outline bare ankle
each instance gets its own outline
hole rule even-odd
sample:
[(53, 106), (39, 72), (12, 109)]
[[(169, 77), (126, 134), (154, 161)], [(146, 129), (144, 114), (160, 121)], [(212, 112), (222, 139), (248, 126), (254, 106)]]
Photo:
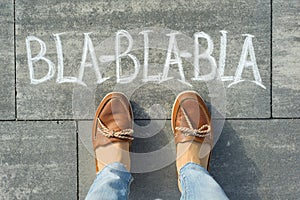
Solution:
[[(190, 141), (186, 142), (177, 144), (177, 159), (176, 163), (177, 169), (179, 172), (181, 168), (186, 164), (190, 162), (195, 163), (200, 165), (204, 165), (205, 163), (203, 163), (200, 161), (199, 154), (201, 147), (201, 143)], [(204, 167), (206, 166), (202, 166)]]
[(129, 147), (129, 143), (121, 142), (116, 142), (118, 143), (107, 144), (109, 145), (99, 147), (95, 150), (96, 154), (99, 171), (100, 171), (107, 165), (116, 162), (122, 163), (129, 172), (130, 170), (130, 158)]

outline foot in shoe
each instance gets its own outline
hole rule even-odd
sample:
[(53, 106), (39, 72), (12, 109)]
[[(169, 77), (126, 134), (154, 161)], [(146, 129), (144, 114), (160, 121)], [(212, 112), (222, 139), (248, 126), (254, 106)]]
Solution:
[(209, 152), (209, 149), (203, 149), (206, 148), (210, 148), (210, 145), (204, 144), (198, 142), (190, 141), (186, 141), (188, 142), (178, 143), (177, 146), (177, 157), (176, 164), (178, 173), (182, 167), (186, 164), (190, 162), (198, 164), (207, 169), (208, 164), (209, 160), (209, 154), (205, 155), (201, 155), (198, 153), (203, 152)]
[(100, 103), (96, 111), (93, 126), (92, 137), (92, 141), (96, 159), (96, 171), (97, 173), (103, 169), (106, 165), (117, 162), (124, 164), (125, 167), (129, 172), (130, 168), (130, 158), (129, 147), (133, 139), (133, 118), (131, 106), (129, 101), (125, 95), (121, 93), (114, 92), (106, 95)]
[(95, 151), (95, 152), (97, 158), (97, 162), (99, 171), (101, 171), (106, 165), (117, 162), (122, 163), (129, 172), (130, 170), (130, 162), (129, 143), (127, 142), (115, 142), (117, 143), (106, 144), (108, 145), (98, 147)]

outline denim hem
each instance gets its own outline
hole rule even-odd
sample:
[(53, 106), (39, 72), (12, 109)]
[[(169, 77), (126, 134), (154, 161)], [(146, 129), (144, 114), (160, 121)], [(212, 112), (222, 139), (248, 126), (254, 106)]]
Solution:
[(181, 172), (187, 169), (185, 168), (195, 167), (201, 169), (199, 170), (206, 172), (204, 173), (208, 173), (208, 172), (204, 167), (199, 164), (193, 162), (189, 162), (187, 163), (182, 167), (181, 168), (179, 172), (179, 174), (183, 173)]
[(114, 170), (118, 173), (126, 173), (124, 174), (128, 175), (128, 179), (126, 179), (126, 183), (131, 183), (133, 180), (133, 178), (131, 174), (126, 168), (123, 163), (118, 162), (114, 162), (112, 163), (111, 163), (105, 166), (97, 175), (96, 180), (99, 177), (101, 177), (103, 173), (104, 173), (108, 170)]

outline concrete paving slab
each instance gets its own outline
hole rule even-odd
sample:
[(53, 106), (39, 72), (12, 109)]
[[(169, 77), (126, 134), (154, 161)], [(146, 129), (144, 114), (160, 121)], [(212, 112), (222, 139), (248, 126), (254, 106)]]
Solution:
[(0, 122), (0, 129), (0, 189), (1, 199), (55, 199), (76, 199), (77, 195), (77, 182), (76, 167), (77, 163), (76, 154), (76, 131), (75, 122), (46, 122), (48, 121), (26, 122)]
[(290, 1), (276, 0), (273, 3), (273, 80), (272, 84), (273, 90), (273, 117), (300, 117), (300, 108), (299, 104), (300, 100), (300, 60), (299, 56), (300, 42), (300, 31), (299, 24), (300, 18), (299, 14), (300, 6), (299, 1), (295, 0)]
[(298, 184), (300, 180), (298, 167), (300, 163), (299, 154), (300, 120), (253, 120), (245, 121), (239, 120), (235, 121), (226, 121), (224, 130), (214, 150), (212, 158), (212, 173), (215, 178), (222, 186), (228, 195), (230, 199), (259, 199), (263, 200), (272, 199), (299, 199), (299, 191)]
[[(211, 165), (211, 174), (221, 185), (230, 199), (262, 200), (273, 199), (299, 199), (299, 191), (298, 184), (300, 180), (298, 167), (300, 163), (299, 152), (300, 120), (230, 120), (225, 122), (224, 130), (213, 151)], [(175, 162), (159, 170), (145, 173), (133, 173), (135, 179), (131, 186), (130, 199), (180, 199), (180, 194), (177, 189), (177, 184)], [(91, 143), (89, 138), (92, 122), (79, 122), (79, 136), (82, 138), (79, 147), (79, 175), (80, 199), (84, 199), (87, 192), (95, 177), (95, 167)], [(148, 138), (139, 138), (135, 140), (132, 147), (132, 151), (137, 152), (150, 152), (159, 149), (171, 140), (169, 120), (159, 133), (152, 137)], [(147, 121), (138, 121), (140, 126), (147, 124)]]
[[(133, 38), (134, 44), (141, 48), (133, 49), (131, 53), (141, 62), (141, 68), (137, 77), (132, 83), (136, 87), (132, 89), (127, 83), (120, 87), (116, 84), (116, 75), (115, 48), (115, 34), (120, 30), (129, 30), (146, 27), (155, 27), (154, 31), (169, 29), (182, 32), (190, 39), (186, 40), (179, 38), (177, 42), (181, 52), (186, 80), (194, 87), (187, 88), (196, 90), (203, 94), (205, 100), (211, 103), (213, 98), (219, 97), (224, 102), (224, 92), (227, 97), (227, 116), (234, 118), (270, 117), (270, 27), (270, 1), (238, 1), (232, 0), (224, 2), (198, 1), (189, 2), (175, 1), (131, 1), (130, 3), (121, 1), (84, 1), (80, 0), (72, 1), (22, 1), (16, 0), (17, 28), (17, 64), (18, 118), (23, 119), (62, 119), (66, 118), (89, 119), (93, 117), (93, 110), (103, 96), (109, 91), (115, 90), (122, 91), (135, 91), (132, 99), (135, 103), (135, 119), (146, 119), (151, 113), (151, 105), (160, 104), (166, 111), (166, 116), (170, 117), (171, 107), (177, 90), (169, 87), (180, 83), (174, 79), (166, 82), (169, 88), (157, 83), (142, 84), (140, 78), (143, 74), (144, 54), (144, 42), (141, 34)], [(218, 87), (211, 92), (205, 81), (191, 81), (195, 71), (188, 63), (193, 63), (194, 45), (193, 33), (202, 31), (209, 35), (215, 45), (212, 54), (219, 66), (220, 57), (226, 57), (224, 76), (234, 76), (235, 84), (228, 87), (234, 80), (222, 82), (225, 89)], [(149, 75), (156, 75), (155, 66), (158, 66), (158, 71), (161, 75), (167, 59), (167, 52), (170, 36), (165, 36), (157, 37), (150, 41), (149, 61), (154, 62), (153, 71), (149, 70)], [(89, 51), (86, 62), (93, 62), (93, 66), (99, 65), (99, 73), (92, 68), (85, 68), (82, 81), (89, 86), (79, 86), (78, 82), (81, 62), (83, 57), (84, 33), (90, 33), (92, 43), (95, 48), (94, 62)], [(92, 102), (95, 104), (83, 105), (90, 111), (81, 113), (75, 108), (78, 102), (74, 102), (74, 90), (88, 91), (92, 94), (79, 102)], [(121, 77), (133, 74), (133, 61), (128, 57), (122, 59)], [(207, 59), (200, 59), (201, 75), (208, 74), (211, 70)], [(245, 64), (242, 60), (254, 60), (254, 55), (258, 68), (248, 67), (244, 68)], [(180, 77), (178, 66), (170, 66), (170, 76), (175, 73), (175, 78)], [(207, 48), (207, 39), (200, 39), (200, 54)], [(95, 85), (100, 76), (112, 78), (100, 84)], [(221, 30), (227, 30), (227, 44), (224, 37), (221, 42)], [(226, 46), (226, 56), (220, 50), (221, 43)], [(246, 41), (244, 33), (254, 35), (251, 48), (251, 35)], [(86, 35), (87, 49), (92, 50), (90, 41)], [(164, 94), (165, 98), (159, 95), (159, 102), (153, 92), (159, 94)], [(30, 61), (34, 75), (30, 78)], [(129, 44), (125, 41), (120, 51), (125, 51), (125, 45)], [(185, 89), (186, 84), (181, 83), (179, 90)], [(41, 51), (41, 44), (46, 46), (45, 52)], [(165, 118), (156, 114), (155, 119)], [(249, 55), (253, 48), (255, 54)], [(26, 38), (29, 44), (26, 49)], [(79, 111), (85, 107), (81, 105)], [(254, 79), (258, 84), (253, 83)], [(40, 58), (36, 57), (40, 53)]]
[(0, 54), (0, 97), (0, 120), (9, 119), (15, 119), (15, 80), (14, 57), (14, 22), (13, 1), (5, 0), (0, 2), (0, 25), (1, 23), (0, 32), (0, 41), (1, 45)]
[[(177, 188), (176, 171), (175, 165), (173, 161), (175, 160), (175, 144), (174, 144), (169, 121), (163, 122), (164, 126), (159, 120), (154, 120), (151, 125), (149, 120), (137, 120), (135, 126), (135, 139), (132, 144), (131, 149), (132, 171), (138, 172), (140, 173), (133, 173), (134, 181), (131, 186), (130, 199), (176, 199), (180, 194)], [(91, 136), (92, 121), (85, 121), (83, 122), (79, 122), (79, 139), (80, 137), (79, 146), (79, 199), (84, 199), (95, 177), (95, 160), (90, 136)], [(165, 163), (159, 162), (160, 159), (169, 160)], [(154, 123), (160, 128), (155, 130)], [(168, 154), (170, 159), (166, 159), (163, 155), (167, 156)], [(145, 170), (149, 172), (141, 173), (141, 170)], [(161, 184), (153, 184), (157, 180)], [(151, 191), (149, 186), (152, 182)], [(155, 152), (156, 150), (159, 154), (156, 155)], [(152, 158), (155, 154), (157, 158)], [(142, 164), (145, 168), (141, 169)], [(143, 132), (139, 132), (138, 130), (143, 130)], [(153, 155), (149, 155), (152, 151)]]

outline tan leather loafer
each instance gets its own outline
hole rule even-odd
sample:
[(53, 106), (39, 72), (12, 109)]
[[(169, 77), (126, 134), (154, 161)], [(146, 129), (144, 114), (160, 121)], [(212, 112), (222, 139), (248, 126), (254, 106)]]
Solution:
[[(128, 99), (123, 93), (113, 92), (106, 95), (100, 103), (97, 109), (94, 119), (92, 134), (92, 140), (94, 151), (99, 147), (102, 146), (117, 142), (128, 142), (130, 143), (133, 139), (133, 118), (132, 109)], [(97, 164), (97, 158), (96, 160), (96, 172), (99, 172), (99, 168)]]
[(181, 187), (179, 179), (180, 174), (179, 174), (181, 167), (182, 167), (189, 162), (193, 162), (199, 164), (208, 170), (209, 168), (209, 163), (211, 155), (211, 151), (213, 143), (213, 136), (211, 124), (211, 119), (210, 114), (207, 107), (202, 99), (199, 94), (193, 91), (186, 91), (179, 94), (176, 99), (174, 103), (172, 111), (171, 124), (174, 135), (175, 142), (177, 145), (177, 160), (176, 160), (178, 180), (178, 187), (181, 192)]
[(207, 107), (203, 100), (197, 92), (191, 91), (186, 91), (179, 94), (176, 99), (173, 106), (171, 123), (175, 141), (176, 144), (188, 142), (192, 141), (201, 143), (201, 148), (199, 154), (201, 160), (205, 159), (207, 164), (204, 168), (209, 169), (209, 163), (213, 141), (213, 134), (211, 124), (211, 117)]

